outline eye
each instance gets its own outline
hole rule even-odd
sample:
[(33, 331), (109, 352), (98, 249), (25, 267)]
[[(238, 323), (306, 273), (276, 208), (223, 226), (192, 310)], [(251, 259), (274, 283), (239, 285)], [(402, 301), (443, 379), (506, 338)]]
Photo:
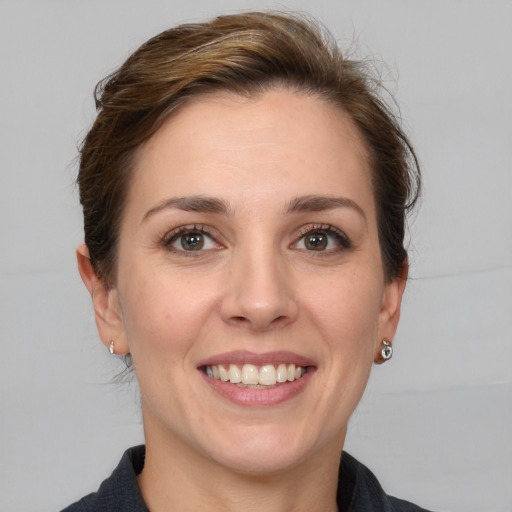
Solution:
[(168, 249), (175, 252), (197, 252), (215, 249), (219, 249), (220, 246), (209, 233), (206, 232), (204, 228), (190, 227), (185, 226), (172, 231), (171, 233), (167, 234), (163, 241), (163, 245)]
[(326, 249), (329, 242), (327, 234), (323, 232), (319, 231), (316, 231), (309, 233), (303, 237), (303, 242), (306, 249), (310, 250), (321, 251)]
[(302, 231), (300, 237), (294, 245), (293, 247), (301, 250), (323, 252), (333, 251), (351, 248), (351, 243), (347, 236), (340, 230), (329, 225), (323, 226), (309, 226)]

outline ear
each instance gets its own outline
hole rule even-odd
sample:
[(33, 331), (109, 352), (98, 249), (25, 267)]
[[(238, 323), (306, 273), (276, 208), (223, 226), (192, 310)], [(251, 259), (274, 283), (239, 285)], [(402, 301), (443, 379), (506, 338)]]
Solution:
[(382, 362), (381, 352), (382, 348), (382, 342), (384, 339), (392, 341), (395, 335), (400, 317), (401, 305), (402, 298), (407, 280), (408, 272), (408, 263), (406, 259), (404, 263), (399, 276), (395, 277), (385, 285), (381, 310), (379, 316), (379, 331), (375, 347), (375, 355), (374, 360), (377, 364)]
[(129, 348), (126, 339), (117, 290), (115, 286), (109, 284), (98, 276), (93, 267), (90, 259), (88, 247), (83, 243), (76, 250), (78, 269), (83, 282), (91, 295), (93, 302), (96, 323), (99, 335), (104, 345), (109, 348), (111, 341), (115, 340), (115, 354), (129, 354)]

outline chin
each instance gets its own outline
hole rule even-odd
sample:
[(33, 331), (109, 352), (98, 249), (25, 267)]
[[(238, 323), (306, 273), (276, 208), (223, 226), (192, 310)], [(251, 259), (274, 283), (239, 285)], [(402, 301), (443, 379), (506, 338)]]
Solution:
[(313, 450), (313, 444), (310, 439), (305, 439), (297, 433), (290, 432), (289, 428), (271, 426), (257, 427), (253, 426), (242, 431), (230, 433), (229, 438), (215, 443), (216, 450), (213, 454), (210, 450), (210, 455), (217, 463), (235, 473), (258, 477), (279, 473), (283, 473), (293, 469), (309, 457)]
[(305, 458), (303, 454), (296, 451), (292, 452), (286, 450), (275, 450), (267, 452), (263, 450), (251, 451), (245, 454), (224, 454), (216, 462), (228, 470), (234, 473), (254, 477), (263, 477), (278, 474), (283, 474), (297, 467)]

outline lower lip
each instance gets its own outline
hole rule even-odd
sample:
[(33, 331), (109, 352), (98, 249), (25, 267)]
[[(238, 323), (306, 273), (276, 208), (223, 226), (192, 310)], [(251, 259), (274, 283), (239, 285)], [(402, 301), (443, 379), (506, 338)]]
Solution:
[(201, 373), (207, 384), (218, 394), (224, 398), (237, 405), (249, 407), (269, 407), (278, 405), (290, 400), (303, 391), (309, 382), (314, 372), (308, 369), (308, 372), (302, 377), (293, 381), (280, 384), (273, 387), (258, 389), (240, 387), (234, 384), (210, 377), (201, 371)]

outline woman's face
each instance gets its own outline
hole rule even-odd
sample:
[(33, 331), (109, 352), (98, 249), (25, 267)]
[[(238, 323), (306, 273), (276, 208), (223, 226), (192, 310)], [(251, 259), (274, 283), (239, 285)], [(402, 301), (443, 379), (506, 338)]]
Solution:
[(226, 93), (195, 99), (177, 112), (137, 154), (133, 176), (121, 225), (115, 288), (104, 289), (108, 297), (104, 320), (99, 323), (103, 339), (115, 338), (117, 352), (131, 352), (142, 395), (144, 424), (148, 444), (242, 472), (255, 473), (280, 471), (303, 462), (337, 457), (342, 446), (347, 423), (364, 390), (372, 364), (383, 338), (394, 337), (403, 285), (399, 280), (385, 283), (379, 246), (374, 199), (365, 149), (348, 116), (316, 98), (276, 88), (253, 100)]

